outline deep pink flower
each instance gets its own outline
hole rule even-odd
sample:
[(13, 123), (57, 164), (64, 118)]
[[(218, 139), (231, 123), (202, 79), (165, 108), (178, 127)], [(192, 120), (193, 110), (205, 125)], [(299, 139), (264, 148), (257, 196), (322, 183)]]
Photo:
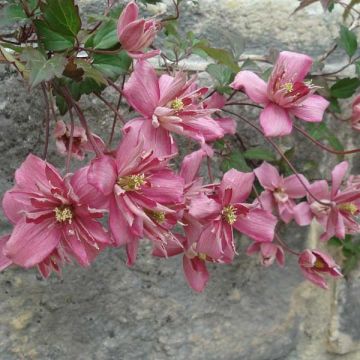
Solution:
[[(261, 166), (254, 170), (254, 172), (260, 183), (265, 190), (260, 195), (259, 200), (264, 208), (266, 210), (271, 211), (275, 208), (277, 208), (281, 219), (286, 223), (289, 223), (293, 218), (293, 209), (296, 204), (294, 200), (306, 196), (306, 190), (295, 174), (285, 178), (279, 174), (278, 170), (273, 166), (265, 162)], [(307, 179), (303, 175), (299, 175), (305, 184), (309, 186)]]
[[(88, 151), (92, 152), (93, 148), (88, 141), (86, 133), (84, 128), (79, 126), (74, 126), (73, 135), (73, 140), (71, 152), (73, 157), (77, 158), (79, 160), (84, 160), (85, 152)], [(54, 136), (56, 139), (56, 145), (57, 149), (60, 154), (65, 155), (69, 152), (71, 133), (71, 128), (67, 125), (61, 120), (58, 120), (54, 132)], [(105, 148), (105, 144), (99, 136), (92, 134), (92, 135), (98, 146), (101, 151)]]
[(154, 245), (163, 249), (168, 241), (177, 241), (169, 230), (175, 225), (181, 213), (179, 209), (183, 201), (184, 183), (183, 178), (175, 174), (169, 169), (167, 161), (154, 157), (152, 151), (145, 151), (141, 141), (136, 147), (132, 147), (134, 133), (130, 130), (118, 147), (115, 158), (108, 156), (93, 160), (88, 175), (89, 183), (95, 187), (105, 196), (109, 199), (109, 225), (112, 235), (117, 246), (126, 245), (129, 265), (134, 264), (139, 240), (145, 237), (153, 241)]
[(125, 49), (131, 57), (138, 59), (144, 59), (152, 57), (159, 54), (160, 50), (155, 50), (144, 53), (143, 50), (149, 47), (153, 42), (160, 27), (159, 22), (152, 20), (138, 19), (139, 9), (135, 2), (131, 1), (124, 9), (119, 17), (117, 31), (119, 40), (123, 49)]
[(340, 268), (330, 256), (324, 253), (317, 250), (313, 250), (305, 249), (300, 255), (298, 261), (301, 268), (302, 272), (306, 279), (307, 279), (316, 285), (327, 290), (328, 286), (322, 275), (326, 273), (335, 278), (342, 277), (342, 272), (341, 274)]
[(353, 102), (352, 107), (352, 111), (351, 124), (353, 129), (359, 131), (360, 131), (360, 95), (358, 96), (357, 96)]
[(207, 141), (212, 141), (223, 137), (226, 133), (235, 131), (235, 126), (228, 118), (219, 121), (212, 119), (209, 115), (217, 110), (203, 106), (202, 98), (207, 92), (208, 88), (196, 88), (193, 80), (187, 81), (185, 74), (180, 72), (174, 77), (165, 74), (158, 78), (154, 69), (146, 61), (140, 61), (135, 64), (134, 70), (124, 88), (124, 95), (131, 106), (144, 117), (132, 119), (124, 128), (125, 134), (130, 127), (135, 130), (134, 132), (145, 139), (145, 147), (154, 151), (157, 156), (169, 155), (177, 151), (176, 145), (170, 133), (175, 133), (189, 137), (203, 144)]
[(270, 212), (260, 209), (253, 205), (244, 203), (250, 194), (254, 179), (254, 173), (243, 173), (233, 169), (225, 173), (221, 184), (213, 187), (213, 194), (209, 195), (202, 194), (192, 199), (189, 209), (189, 214), (204, 225), (196, 249), (197, 253), (205, 254), (215, 261), (222, 262), (231, 262), (236, 252), (233, 237), (233, 228), (246, 235), (256, 241), (272, 241), (277, 220)]
[(260, 261), (263, 266), (267, 267), (273, 264), (275, 259), (280, 267), (284, 267), (285, 261), (284, 251), (282, 247), (278, 245), (271, 242), (253, 242), (248, 248), (246, 253), (250, 256), (256, 253), (259, 253)]
[(230, 86), (235, 89), (244, 91), (250, 99), (256, 103), (264, 105), (264, 109), (260, 115), (260, 124), (266, 136), (282, 136), (290, 134), (292, 130), (292, 118), (295, 116), (303, 120), (310, 122), (318, 122), (322, 121), (324, 112), (327, 107), (329, 102), (319, 95), (314, 95), (315, 87), (309, 82), (304, 80), (305, 76), (310, 70), (313, 62), (311, 58), (306, 55), (286, 51), (280, 53), (269, 80), (268, 84), (254, 73), (250, 71), (240, 71), (237, 75), (234, 81)]
[(343, 239), (347, 233), (360, 233), (360, 226), (357, 221), (357, 217), (360, 207), (360, 190), (355, 186), (350, 185), (341, 191), (340, 188), (342, 182), (348, 168), (348, 162), (344, 161), (337, 165), (332, 172), (332, 187), (330, 192), (327, 181), (323, 180), (314, 182), (309, 188), (310, 191), (321, 203), (317, 201), (308, 194), (308, 202), (304, 202), (297, 205), (294, 209), (294, 218), (299, 225), (308, 225), (311, 221), (314, 216), (325, 230), (321, 237), (322, 240), (326, 241), (334, 236)]
[(13, 232), (3, 248), (3, 254), (15, 264), (27, 268), (37, 265), (44, 276), (49, 274), (45, 269), (45, 264), (49, 265), (53, 261), (58, 265), (72, 257), (82, 266), (88, 266), (98, 253), (107, 245), (111, 243), (107, 233), (97, 219), (102, 217), (104, 210), (95, 209), (88, 205), (96, 203), (96, 193), (93, 188), (84, 182), (84, 169), (80, 169), (71, 179), (68, 177), (62, 178), (54, 167), (33, 155), (29, 155), (25, 161), (15, 173), (16, 185), (3, 196), (3, 208), (7, 217), (14, 225)]

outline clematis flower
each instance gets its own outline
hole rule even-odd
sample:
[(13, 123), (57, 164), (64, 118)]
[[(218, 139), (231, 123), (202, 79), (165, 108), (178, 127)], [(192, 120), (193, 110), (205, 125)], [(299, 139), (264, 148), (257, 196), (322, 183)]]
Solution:
[(260, 261), (263, 266), (267, 267), (273, 264), (275, 259), (280, 267), (284, 267), (285, 261), (284, 251), (282, 247), (278, 245), (271, 242), (253, 242), (247, 249), (246, 253), (250, 256), (254, 254), (259, 253)]
[(126, 50), (130, 57), (138, 59), (147, 59), (159, 54), (161, 50), (155, 50), (144, 53), (143, 50), (149, 47), (153, 42), (160, 27), (160, 23), (154, 20), (138, 19), (139, 9), (135, 2), (132, 1), (126, 5), (119, 18), (117, 29), (118, 38), (121, 44), (122, 48)]
[(217, 110), (203, 106), (202, 98), (207, 92), (208, 88), (197, 88), (193, 85), (194, 80), (187, 81), (185, 74), (180, 72), (174, 77), (165, 74), (158, 78), (154, 69), (146, 61), (139, 61), (134, 65), (134, 70), (124, 88), (124, 94), (129, 104), (143, 116), (134, 119), (127, 123), (123, 130), (125, 134), (130, 128), (134, 129), (134, 133), (139, 135), (133, 139), (138, 143), (140, 137), (145, 139), (145, 147), (154, 151), (156, 156), (165, 156), (177, 152), (176, 145), (170, 133), (174, 133), (186, 136), (195, 140), (204, 145), (207, 140), (212, 141), (223, 137), (226, 133), (234, 131), (234, 125), (230, 124), (229, 120), (214, 120), (209, 115)]
[(90, 202), (94, 204), (94, 190), (91, 186), (84, 184), (83, 170), (79, 170), (73, 177), (62, 178), (54, 167), (33, 155), (29, 155), (25, 161), (15, 173), (16, 185), (3, 196), (3, 207), (5, 214), (14, 225), (13, 231), (3, 248), (3, 254), (15, 264), (25, 268), (29, 268), (37, 265), (44, 277), (48, 277), (50, 268), (60, 272), (59, 266), (73, 258), (82, 266), (89, 266), (98, 253), (106, 246), (111, 244), (108, 234), (97, 220), (103, 216), (104, 211), (89, 207)]
[(360, 211), (360, 191), (356, 186), (350, 185), (341, 191), (340, 187), (349, 165), (347, 161), (343, 161), (334, 168), (331, 174), (332, 180), (332, 187), (330, 191), (328, 183), (324, 180), (314, 182), (309, 188), (310, 191), (321, 203), (317, 201), (308, 194), (308, 201), (298, 204), (294, 209), (294, 218), (299, 225), (308, 225), (314, 216), (325, 230), (320, 239), (326, 241), (334, 236), (343, 239), (347, 233), (351, 234), (360, 232), (360, 226), (357, 221), (357, 217)]
[(236, 76), (234, 81), (230, 86), (237, 90), (243, 90), (251, 100), (264, 106), (260, 116), (260, 124), (266, 136), (282, 136), (290, 134), (292, 130), (293, 118), (296, 117), (308, 122), (321, 122), (325, 110), (330, 103), (319, 95), (314, 95), (316, 88), (310, 81), (304, 81), (305, 76), (310, 70), (313, 62), (311, 58), (306, 55), (286, 51), (280, 53), (269, 80), (267, 84), (257, 75), (250, 71), (240, 71)]
[(356, 97), (352, 105), (352, 110), (351, 125), (354, 130), (360, 131), (360, 95)]
[(117, 150), (115, 158), (108, 156), (93, 160), (88, 173), (88, 181), (105, 196), (109, 199), (109, 226), (116, 246), (126, 245), (129, 265), (134, 263), (136, 256), (139, 240), (145, 237), (153, 241), (154, 245), (164, 250), (168, 241), (177, 241), (169, 230), (175, 225), (181, 213), (179, 209), (183, 201), (184, 183), (183, 178), (175, 174), (169, 169), (167, 160), (154, 157), (152, 151), (145, 151), (141, 141), (136, 147), (131, 147), (133, 134), (131, 130), (122, 141)]
[(343, 276), (340, 270), (340, 268), (330, 256), (324, 253), (317, 250), (313, 250), (305, 249), (300, 255), (298, 261), (302, 272), (306, 279), (307, 279), (316, 285), (327, 290), (328, 286), (323, 276), (326, 273), (335, 278), (341, 277)]
[[(306, 191), (296, 175), (292, 175), (288, 177), (284, 178), (281, 176), (276, 168), (264, 161), (261, 166), (254, 170), (254, 172), (260, 183), (265, 190), (261, 194), (259, 198), (260, 201), (265, 210), (271, 211), (275, 208), (277, 208), (281, 219), (286, 223), (289, 223), (293, 218), (293, 209), (296, 204), (294, 200), (306, 196)], [(303, 175), (299, 175), (304, 183), (309, 186), (307, 179)]]
[(212, 259), (219, 262), (221, 261), (227, 263), (232, 261), (236, 251), (233, 236), (233, 228), (246, 235), (256, 241), (269, 242), (273, 240), (275, 227), (277, 220), (270, 212), (260, 209), (253, 205), (244, 203), (250, 194), (254, 178), (254, 173), (243, 173), (233, 169), (225, 173), (220, 185), (214, 186), (212, 195), (201, 194), (190, 201), (189, 214), (194, 218), (201, 222), (204, 226), (198, 241), (196, 248), (197, 253), (205, 254)]
[[(85, 152), (88, 151), (92, 152), (93, 148), (88, 141), (84, 127), (74, 126), (73, 135), (73, 141), (71, 150), (72, 156), (80, 160), (84, 160)], [(56, 146), (58, 151), (61, 155), (65, 155), (69, 152), (70, 144), (71, 132), (71, 128), (67, 125), (60, 119), (56, 124), (54, 135), (56, 139)], [(105, 144), (99, 136), (92, 134), (100, 150), (102, 150), (105, 148)]]

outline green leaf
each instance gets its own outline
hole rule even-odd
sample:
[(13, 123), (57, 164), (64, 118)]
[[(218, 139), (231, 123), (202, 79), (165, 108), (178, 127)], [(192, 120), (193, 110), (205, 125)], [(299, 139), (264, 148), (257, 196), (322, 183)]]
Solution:
[(49, 26), (53, 31), (63, 35), (75, 38), (77, 34), (81, 28), (81, 20), (79, 14), (79, 8), (75, 4), (74, 0), (47, 0), (47, 3), (41, 2), (41, 9), (43, 13), (43, 17)]
[(84, 60), (78, 59), (77, 59), (73, 62), (75, 63), (77, 67), (81, 68), (84, 72), (84, 76), (93, 79), (97, 84), (102, 85), (100, 84), (107, 85), (107, 81), (106, 80), (100, 71)]
[(43, 54), (39, 50), (32, 48), (28, 48), (22, 52), (22, 58), (27, 61), (27, 68), (30, 72), (29, 82), (32, 88), (44, 81), (48, 81), (56, 77), (60, 77), (65, 68), (67, 62), (66, 58), (56, 53), (51, 59), (47, 60)]
[(336, 82), (330, 89), (331, 96), (338, 98), (348, 98), (352, 96), (360, 85), (360, 80), (356, 78), (345, 78)]
[(100, 71), (107, 77), (115, 81), (120, 75), (127, 73), (132, 61), (125, 51), (122, 51), (117, 54), (112, 55), (104, 54), (95, 54), (93, 58), (93, 67)]
[(329, 109), (330, 110), (335, 113), (341, 113), (341, 109), (340, 104), (337, 98), (332, 97), (332, 98), (328, 99), (330, 100), (330, 104)]
[(218, 62), (218, 63), (223, 64), (229, 67), (233, 72), (237, 72), (240, 71), (240, 68), (233, 56), (230, 52), (224, 49), (213, 48), (207, 45), (203, 42), (199, 42), (195, 47), (200, 49), (204, 51), (207, 55)]
[(247, 164), (241, 152), (239, 151), (234, 151), (230, 156), (224, 159), (220, 166), (221, 170), (224, 172), (234, 168), (240, 171), (251, 171), (251, 169)]
[(352, 270), (356, 268), (358, 261), (358, 256), (354, 254), (345, 259), (342, 269), (342, 271), (344, 275), (348, 275), (351, 271)]
[(342, 240), (341, 240), (338, 238), (334, 236), (335, 237), (333, 237), (328, 241), (328, 245), (336, 247), (341, 247), (343, 244)]
[(0, 10), (0, 26), (5, 26), (10, 25), (18, 21), (24, 20), (28, 20), (28, 19), (21, 5), (19, 4), (11, 4), (4, 6), (5, 7)]
[(7, 49), (0, 45), (0, 55), (2, 55), (5, 60), (15, 66), (16, 68), (21, 74), (25, 80), (27, 79), (29, 75), (24, 64), (20, 62), (17, 58), (12, 55), (12, 53), (7, 50)]
[(230, 68), (225, 65), (221, 64), (209, 64), (206, 69), (206, 70), (217, 83), (222, 86), (229, 84), (232, 78), (233, 72)]
[(349, 56), (350, 57), (351, 57), (355, 54), (358, 45), (357, 40), (356, 34), (343, 25), (341, 25), (340, 31), (340, 35), (339, 44), (346, 52)]
[(93, 42), (93, 47), (96, 49), (108, 49), (114, 47), (115, 45), (119, 45), (119, 41), (117, 35), (117, 27), (116, 22), (112, 19), (102, 25), (95, 34), (95, 35), (92, 40)]
[(259, 147), (255, 147), (244, 152), (243, 155), (245, 159), (254, 160), (274, 161), (276, 161), (276, 158), (273, 153), (272, 154), (269, 150)]
[(49, 28), (47, 23), (41, 20), (34, 20), (35, 25), (37, 34), (40, 41), (44, 46), (47, 50), (54, 51), (62, 51), (73, 47), (74, 43), (74, 39), (72, 36), (64, 35), (58, 33), (54, 31)]

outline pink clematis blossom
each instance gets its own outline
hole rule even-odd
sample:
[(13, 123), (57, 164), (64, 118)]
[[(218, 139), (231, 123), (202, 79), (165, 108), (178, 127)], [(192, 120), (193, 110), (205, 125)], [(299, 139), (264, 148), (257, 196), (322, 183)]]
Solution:
[(208, 195), (202, 194), (192, 199), (189, 209), (189, 215), (201, 222), (204, 226), (198, 241), (196, 248), (197, 253), (204, 254), (215, 261), (228, 263), (232, 261), (236, 251), (233, 236), (233, 228), (246, 235), (256, 241), (269, 242), (273, 240), (277, 219), (269, 212), (259, 208), (253, 205), (244, 203), (250, 194), (254, 179), (254, 173), (243, 173), (233, 169), (225, 173), (220, 185), (213, 187), (213, 193)]
[(271, 242), (253, 242), (247, 249), (246, 253), (250, 256), (254, 254), (259, 253), (260, 261), (263, 266), (267, 267), (273, 264), (275, 259), (280, 267), (284, 267), (285, 263), (285, 257), (283, 248), (280, 246)]
[(319, 95), (313, 95), (316, 88), (309, 82), (304, 80), (305, 76), (310, 70), (313, 62), (311, 58), (306, 55), (286, 51), (280, 53), (269, 80), (267, 84), (257, 75), (250, 71), (240, 71), (237, 75), (234, 81), (230, 86), (237, 90), (243, 90), (251, 100), (264, 106), (260, 116), (260, 123), (265, 135), (270, 137), (275, 136), (282, 136), (290, 134), (292, 130), (293, 122), (292, 118), (295, 116), (307, 122), (321, 122), (325, 110), (330, 103)]
[(299, 256), (298, 262), (300, 266), (302, 272), (306, 279), (307, 279), (316, 285), (327, 290), (328, 286), (322, 274), (326, 274), (326, 273), (335, 278), (341, 277), (343, 276), (340, 270), (340, 268), (330, 256), (324, 253), (317, 250), (313, 250), (305, 249)]
[[(80, 160), (84, 160), (85, 152), (88, 151), (92, 152), (93, 148), (88, 141), (86, 133), (84, 128), (79, 126), (74, 126), (73, 135), (73, 141), (71, 150), (72, 156)], [(54, 132), (54, 136), (56, 139), (56, 146), (58, 151), (61, 155), (65, 155), (69, 152), (70, 144), (71, 132), (71, 128), (67, 125), (61, 120), (58, 120)], [(92, 134), (92, 135), (98, 146), (100, 150), (104, 150), (105, 144), (99, 136)]]
[(37, 265), (44, 277), (48, 276), (50, 268), (60, 272), (59, 265), (68, 261), (72, 257), (82, 266), (88, 266), (100, 251), (111, 243), (108, 234), (97, 220), (103, 216), (104, 210), (96, 209), (89, 206), (90, 203), (94, 204), (95, 195), (92, 187), (84, 183), (84, 174), (82, 168), (71, 177), (62, 178), (54, 167), (33, 155), (29, 155), (25, 161), (15, 173), (16, 185), (3, 196), (3, 209), (7, 217), (14, 225), (13, 232), (3, 248), (3, 254), (15, 264), (27, 268)]
[(356, 97), (352, 105), (352, 112), (351, 121), (351, 125), (354, 130), (360, 131), (360, 95)]
[[(288, 223), (294, 218), (293, 210), (296, 204), (294, 200), (306, 196), (306, 190), (295, 174), (285, 178), (279, 174), (278, 170), (273, 166), (265, 162), (261, 166), (254, 170), (254, 172), (260, 183), (265, 190), (260, 195), (259, 200), (264, 208), (266, 210), (271, 211), (275, 208), (277, 208), (281, 219), (286, 223)], [(307, 179), (302, 175), (298, 175), (307, 186), (309, 186)]]
[(153, 241), (154, 245), (163, 249), (168, 241), (177, 241), (169, 230), (175, 225), (181, 213), (180, 209), (183, 201), (184, 182), (183, 178), (173, 173), (168, 167), (168, 162), (153, 156), (153, 152), (144, 150), (142, 141), (135, 147), (130, 146), (134, 135), (131, 130), (124, 138), (117, 149), (116, 157), (106, 156), (92, 161), (88, 175), (88, 181), (105, 196), (109, 199), (109, 226), (116, 246), (126, 245), (129, 265), (133, 264), (136, 258), (139, 240), (145, 237)]
[(352, 185), (348, 186), (343, 190), (339, 190), (349, 165), (347, 161), (343, 161), (334, 168), (331, 174), (332, 178), (332, 187), (330, 191), (326, 180), (315, 181), (309, 188), (310, 191), (321, 203), (317, 201), (308, 194), (308, 201), (298, 204), (294, 209), (294, 218), (299, 225), (308, 225), (314, 216), (321, 225), (322, 225), (325, 231), (321, 236), (321, 240), (327, 241), (334, 236), (343, 239), (347, 233), (351, 234), (360, 232), (360, 226), (357, 221), (357, 216), (360, 212), (360, 191), (357, 187)]
[(132, 1), (133, 2), (128, 3), (120, 15), (117, 28), (118, 38), (121, 44), (122, 48), (126, 50), (130, 57), (138, 59), (146, 59), (159, 54), (161, 50), (155, 50), (144, 53), (143, 50), (149, 47), (153, 42), (160, 27), (160, 23), (154, 20), (138, 19), (139, 8), (136, 3)]
[[(233, 133), (236, 125), (227, 118), (219, 121), (212, 119), (209, 115), (217, 110), (204, 106), (202, 98), (207, 92), (208, 88), (196, 88), (193, 80), (187, 81), (185, 74), (180, 72), (174, 77), (165, 74), (158, 78), (154, 69), (146, 61), (139, 61), (134, 65), (134, 70), (124, 88), (124, 95), (131, 106), (144, 117), (132, 119), (124, 128), (125, 133), (131, 128), (135, 130), (134, 132), (145, 139), (145, 147), (154, 151), (156, 156), (164, 156), (175, 153), (178, 149), (170, 133), (174, 133), (186, 136), (195, 140), (204, 145), (206, 141), (211, 141), (221, 138), (227, 133)], [(139, 141), (138, 136), (133, 139)]]

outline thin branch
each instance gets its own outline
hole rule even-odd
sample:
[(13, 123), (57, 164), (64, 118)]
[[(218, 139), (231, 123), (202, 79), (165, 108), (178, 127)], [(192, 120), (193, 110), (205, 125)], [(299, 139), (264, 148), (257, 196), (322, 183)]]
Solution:
[(74, 135), (74, 120), (73, 115), (72, 108), (69, 108), (69, 112), (71, 124), (70, 133), (70, 138), (68, 152), (66, 162), (66, 174), (69, 173), (70, 168), (70, 164), (71, 160), (73, 143)]
[(45, 141), (43, 155), (44, 160), (48, 159), (47, 158), (48, 149), (50, 132), (50, 112), (49, 99), (48, 99), (46, 87), (44, 83), (42, 83), (41, 86), (45, 102), (45, 128)]

